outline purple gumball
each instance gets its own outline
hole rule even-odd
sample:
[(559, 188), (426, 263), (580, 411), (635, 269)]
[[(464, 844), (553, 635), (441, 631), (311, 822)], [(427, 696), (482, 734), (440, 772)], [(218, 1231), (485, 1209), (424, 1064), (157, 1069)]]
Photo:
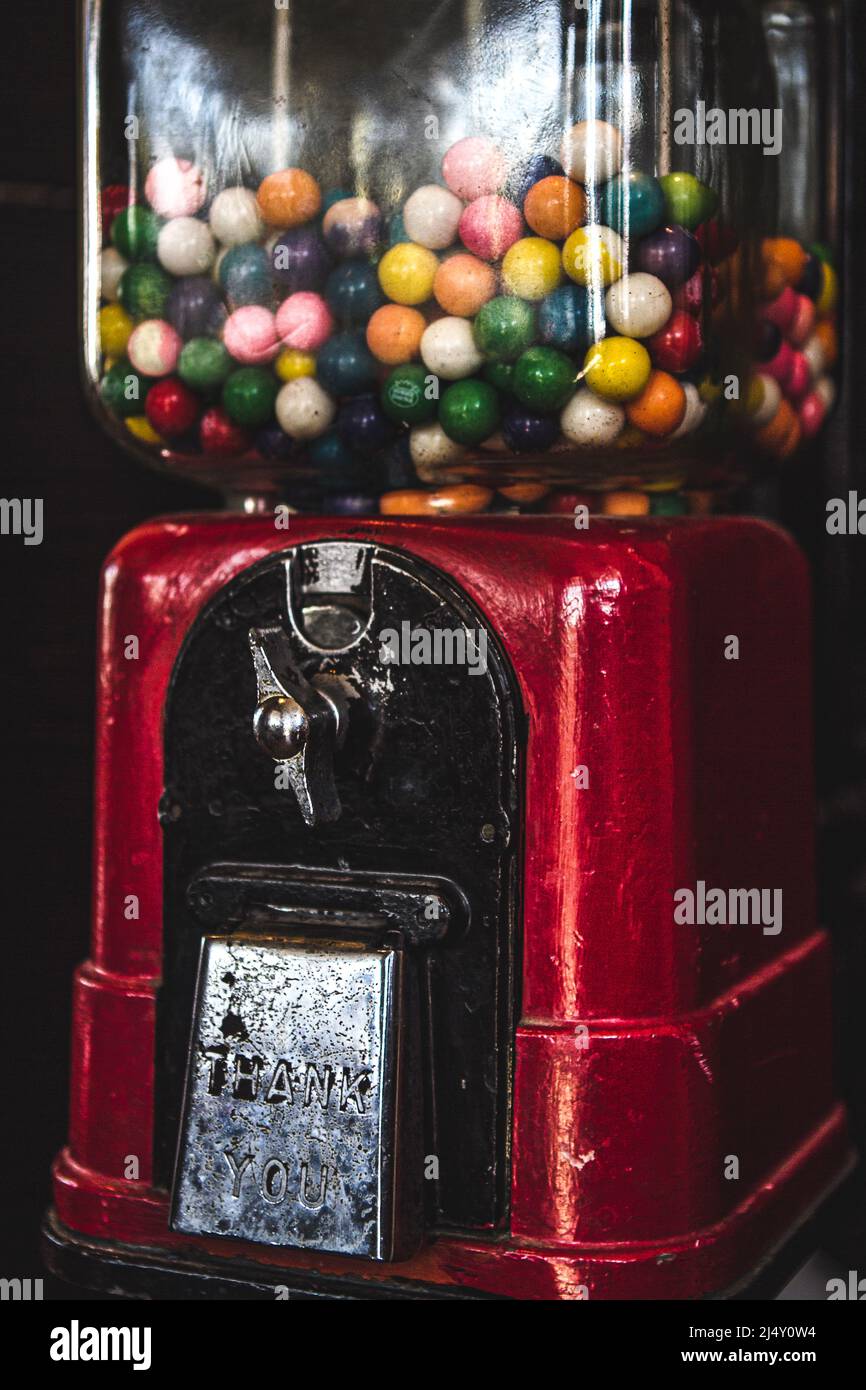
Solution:
[(184, 340), (207, 336), (215, 336), (220, 332), (227, 315), (218, 287), (208, 276), (183, 277), (176, 282), (170, 292), (166, 306), (165, 317)]
[(659, 279), (671, 290), (675, 290), (692, 278), (701, 261), (700, 246), (695, 237), (680, 226), (664, 226), (639, 241), (636, 254), (636, 268)]
[(300, 226), (283, 233), (273, 245), (272, 258), (274, 281), (288, 294), (321, 290), (334, 265), (326, 246), (315, 226)]

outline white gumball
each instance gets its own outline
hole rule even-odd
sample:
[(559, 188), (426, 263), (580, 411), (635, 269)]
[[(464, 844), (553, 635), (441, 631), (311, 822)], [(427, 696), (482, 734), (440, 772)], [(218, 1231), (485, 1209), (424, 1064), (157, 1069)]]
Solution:
[(100, 288), (102, 298), (110, 302), (117, 302), (119, 298), (119, 285), (123, 275), (128, 267), (128, 262), (115, 247), (107, 247), (100, 253)]
[(442, 250), (451, 246), (457, 238), (459, 225), (464, 209), (464, 203), (454, 193), (437, 185), (428, 185), (418, 188), (408, 199), (403, 210), (403, 219), (408, 239), (431, 250)]
[(606, 317), (609, 324), (620, 335), (640, 339), (649, 337), (663, 328), (671, 316), (673, 305), (670, 292), (662, 281), (651, 274), (639, 272), (634, 274), (626, 274), (608, 289), (605, 302)]
[(435, 470), (459, 461), (465, 453), (464, 447), (456, 443), (447, 436), (439, 423), (435, 422), (416, 426), (411, 431), (409, 441), (410, 452), (413, 464), (420, 479), (426, 482), (435, 481)]
[(485, 359), (476, 344), (471, 323), (465, 319), (454, 317), (447, 317), (434, 322), (425, 330), (420, 343), (421, 358), (430, 372), (446, 380), (458, 380), (471, 375), (483, 366)]
[(605, 182), (613, 177), (620, 171), (623, 161), (623, 141), (621, 131), (603, 120), (592, 120), (578, 123), (567, 132), (562, 142), (561, 161), (566, 173), (580, 184), (588, 183), (595, 184)]
[(329, 428), (336, 415), (336, 403), (311, 376), (293, 380), (282, 387), (276, 398), (275, 411), (278, 422), (285, 433), (295, 439), (306, 440), (317, 438)]
[(626, 417), (624, 408), (615, 402), (603, 400), (588, 388), (584, 387), (579, 390), (563, 409), (560, 422), (563, 434), (571, 443), (586, 447), (602, 447), (615, 441), (624, 428)]
[(682, 422), (669, 438), (678, 439), (694, 432), (701, 425), (707, 412), (707, 405), (701, 398), (697, 388), (693, 383), (685, 382), (683, 386), (686, 398), (686, 409)]
[(808, 340), (802, 350), (810, 369), (813, 380), (817, 380), (824, 374), (827, 364), (827, 355), (823, 345), (818, 335), (814, 333)]
[(205, 274), (213, 264), (216, 252), (214, 239), (207, 224), (193, 217), (178, 217), (166, 223), (159, 232), (157, 247), (157, 255), (161, 265), (171, 274), (178, 277)]
[(260, 240), (265, 230), (265, 225), (260, 215), (255, 193), (243, 187), (226, 188), (214, 198), (210, 211), (210, 227), (215, 238), (226, 247)]
[(763, 373), (758, 375), (758, 380), (762, 388), (762, 394), (759, 404), (750, 416), (749, 422), (753, 428), (758, 429), (767, 424), (775, 417), (782, 400), (781, 388), (776, 380), (767, 374)]

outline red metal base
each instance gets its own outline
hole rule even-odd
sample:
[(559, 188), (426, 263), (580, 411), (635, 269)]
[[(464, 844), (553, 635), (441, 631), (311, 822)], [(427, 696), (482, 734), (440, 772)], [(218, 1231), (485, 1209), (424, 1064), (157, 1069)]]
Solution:
[[(93, 952), (76, 981), (70, 1144), (55, 1168), (55, 1204), (61, 1221), (75, 1232), (124, 1244), (372, 1280), (399, 1278), (531, 1299), (697, 1297), (730, 1289), (750, 1277), (842, 1177), (850, 1158), (844, 1121), (831, 1081), (828, 942), (815, 928), (811, 790), (809, 600), (804, 564), (791, 543), (775, 529), (743, 520), (593, 522), (590, 532), (576, 532), (569, 518), (513, 518), (453, 521), (293, 519), (288, 534), (265, 520), (216, 515), (155, 522), (123, 540), (106, 565), (100, 649)], [(437, 1238), (414, 1260), (391, 1268), (223, 1241), (182, 1239), (167, 1231), (167, 1194), (151, 1189), (155, 1002), (161, 967), (161, 845), (156, 810), (162, 790), (161, 714), (170, 673), (185, 633), (201, 607), (230, 578), (267, 554), (305, 540), (358, 537), (409, 551), (455, 577), (497, 631), (516, 675), (528, 719), (524, 811), (521, 1007), (516, 1037), (510, 1223), (487, 1239)], [(673, 919), (674, 892), (702, 880), (712, 887), (782, 889), (785, 925), (777, 936), (753, 927), (679, 926)], [(130, 635), (139, 638), (139, 660), (124, 657)], [(728, 637), (739, 640), (739, 660), (725, 658)], [(124, 913), (129, 894), (138, 898), (138, 918)], [(139, 1181), (126, 1180), (131, 1157), (138, 1161)]]

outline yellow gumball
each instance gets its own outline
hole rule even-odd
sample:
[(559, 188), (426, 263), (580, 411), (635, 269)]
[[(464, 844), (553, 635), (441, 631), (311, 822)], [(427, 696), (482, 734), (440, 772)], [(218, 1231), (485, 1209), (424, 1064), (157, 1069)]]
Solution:
[(293, 349), (282, 349), (277, 358), (274, 365), (277, 376), (283, 381), (287, 382), (306, 377), (314, 377), (316, 369), (316, 360), (314, 355)]
[(628, 337), (613, 337), (603, 339), (588, 349), (584, 363), (584, 377), (586, 385), (604, 399), (614, 401), (628, 400), (640, 393), (648, 382), (651, 369), (650, 355), (641, 343)]
[(622, 277), (627, 262), (622, 238), (612, 228), (594, 224), (577, 229), (565, 242), (562, 253), (563, 265), (569, 277), (582, 286), (601, 286), (606, 287)]
[(540, 237), (529, 237), (518, 241), (507, 251), (502, 264), (502, 275), (503, 287), (508, 294), (530, 301), (539, 301), (558, 287), (563, 280), (561, 252), (554, 242)]
[(130, 434), (141, 442), (152, 444), (162, 444), (163, 440), (154, 430), (146, 416), (134, 416), (126, 419), (124, 423)]
[(822, 265), (822, 279), (820, 293), (816, 303), (816, 309), (819, 317), (829, 316), (837, 306), (838, 298), (838, 278), (834, 269), (825, 261)]
[(432, 297), (435, 276), (440, 262), (431, 250), (412, 243), (400, 243), (389, 250), (379, 263), (378, 271), (380, 284), (387, 297), (393, 302), (408, 306), (416, 306), (424, 303)]
[(132, 319), (119, 304), (108, 304), (99, 311), (98, 323), (100, 342), (103, 354), (117, 358), (123, 355), (134, 326)]

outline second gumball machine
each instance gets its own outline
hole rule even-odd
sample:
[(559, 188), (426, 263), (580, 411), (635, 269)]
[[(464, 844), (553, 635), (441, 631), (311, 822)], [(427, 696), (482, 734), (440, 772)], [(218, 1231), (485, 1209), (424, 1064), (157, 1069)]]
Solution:
[[(831, 1075), (828, 941), (816, 922), (813, 874), (808, 585), (802, 558), (780, 531), (718, 512), (741, 480), (810, 446), (832, 404), (838, 291), (831, 247), (835, 209), (801, 168), (840, 137), (826, 87), (810, 84), (790, 129), (792, 36), (838, 42), (827, 6), (655, 0), (651, 3), (223, 3), (84, 4), (84, 360), (91, 396), (119, 443), (222, 492), (226, 511), (158, 520), (125, 538), (106, 563), (101, 622), (93, 943), (76, 981), (72, 1117), (45, 1236), (54, 1268), (87, 1282), (143, 1291), (201, 1286), (358, 1297), (677, 1298), (737, 1293), (774, 1258), (847, 1171), (851, 1154)], [(789, 226), (788, 168), (797, 168), (810, 213)]]

